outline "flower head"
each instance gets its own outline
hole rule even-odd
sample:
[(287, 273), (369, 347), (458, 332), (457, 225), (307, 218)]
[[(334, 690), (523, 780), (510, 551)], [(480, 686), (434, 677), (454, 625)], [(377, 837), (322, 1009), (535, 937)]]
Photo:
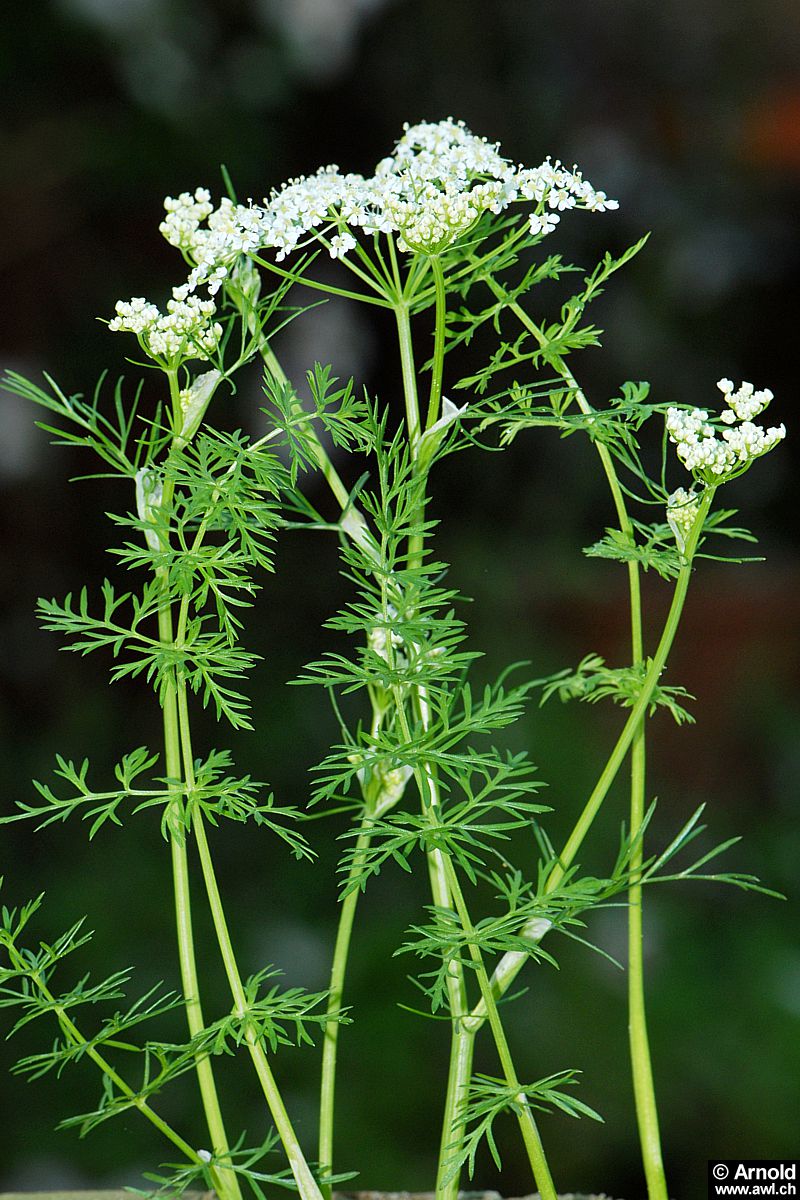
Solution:
[(147, 354), (160, 361), (173, 361), (177, 359), (208, 359), (216, 350), (223, 332), (221, 324), (211, 321), (217, 309), (213, 301), (201, 299), (194, 295), (184, 296), (181, 289), (175, 289), (175, 293), (167, 305), (167, 313), (162, 313), (155, 304), (137, 296), (129, 301), (119, 301), (115, 307), (116, 315), (109, 323), (109, 330), (135, 333)]
[(290, 180), (259, 204), (237, 205), (227, 198), (214, 210), (206, 188), (165, 200), (166, 215), (160, 230), (195, 264), (182, 296), (204, 283), (213, 294), (239, 257), (266, 249), (274, 251), (279, 261), (310, 239), (322, 239), (333, 257), (343, 257), (356, 246), (356, 233), (395, 235), (400, 250), (437, 254), (469, 231), (484, 213), (501, 214), (514, 202), (529, 205), (529, 230), (536, 236), (545, 236), (555, 228), (561, 212), (575, 207), (597, 212), (619, 207), (602, 191), (595, 190), (575, 166), (571, 170), (548, 158), (534, 169), (517, 165), (502, 156), (498, 144), (473, 134), (462, 122), (449, 119), (406, 126), (392, 153), (378, 163), (372, 176), (341, 172), (336, 164), (320, 168), (315, 174)]
[(784, 438), (786, 431), (784, 425), (766, 428), (753, 422), (752, 418), (764, 411), (773, 397), (770, 390), (756, 391), (751, 383), (743, 382), (737, 391), (730, 380), (722, 379), (716, 384), (730, 405), (721, 413), (721, 422), (728, 427), (721, 430), (711, 423), (707, 410), (668, 408), (666, 426), (670, 440), (675, 444), (678, 456), (688, 470), (705, 482), (716, 484), (740, 474), (757, 458), (768, 452)]

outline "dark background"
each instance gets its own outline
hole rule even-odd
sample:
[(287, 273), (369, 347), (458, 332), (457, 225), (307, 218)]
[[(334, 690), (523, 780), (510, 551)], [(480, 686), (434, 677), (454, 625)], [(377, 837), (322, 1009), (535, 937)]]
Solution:
[[(621, 201), (618, 214), (570, 214), (552, 241), (583, 265), (654, 230), (647, 250), (614, 281), (594, 312), (606, 343), (575, 366), (597, 404), (627, 379), (651, 379), (656, 399), (713, 405), (717, 377), (745, 378), (776, 393), (771, 416), (789, 426), (789, 441), (730, 492), (768, 561), (739, 568), (701, 565), (669, 676), (696, 694), (698, 725), (677, 731), (661, 716), (654, 722), (648, 794), (660, 797), (656, 836), (663, 840), (703, 801), (715, 840), (744, 835), (727, 860), (788, 894), (786, 904), (703, 884), (661, 889), (650, 897), (647, 944), (652, 1038), (672, 1194), (689, 1200), (704, 1195), (705, 1158), (797, 1156), (800, 1107), (800, 947), (797, 943), (799, 832), (796, 354), (800, 145), (800, 10), (792, 0), (667, 0), (656, 7), (632, 0), (461, 0), (193, 0), (65, 0), (33, 4), (4, 23), (0, 47), (5, 98), (2, 143), (3, 361), (33, 377), (48, 369), (67, 390), (90, 389), (103, 366), (119, 372), (131, 347), (93, 320), (132, 294), (164, 299), (183, 266), (157, 232), (163, 195), (206, 184), (219, 193), (219, 163), (227, 163), (241, 196), (262, 197), (272, 185), (329, 161), (367, 173), (409, 121), (455, 115), (529, 165), (552, 152)], [(64, 482), (92, 465), (49, 444), (22, 403), (3, 395), (0, 470), (4, 569), (1, 780), (4, 812), (31, 795), (28, 779), (48, 777), (55, 753), (94, 761), (98, 779), (126, 749), (159, 739), (156, 707), (141, 689), (106, 686), (103, 663), (58, 655), (55, 639), (36, 630), (34, 600), (102, 579), (115, 536), (101, 515), (130, 505), (114, 484)], [(620, 568), (579, 555), (613, 517), (589, 447), (539, 435), (490, 460), (463, 456), (442, 470), (434, 502), (454, 583), (476, 601), (467, 611), (484, 678), (523, 656), (543, 675), (596, 650), (618, 663), (625, 657), (625, 582)], [(350, 984), (357, 1022), (343, 1034), (340, 1165), (360, 1165), (364, 1187), (429, 1188), (446, 1054), (441, 1028), (395, 1007), (415, 1003), (406, 960), (389, 957), (426, 897), (398, 872), (386, 872), (367, 896), (355, 938)], [(508, 1015), (524, 1079), (572, 1066), (584, 1071), (580, 1096), (605, 1114), (605, 1126), (544, 1117), (541, 1125), (559, 1186), (634, 1198), (643, 1195), (628, 1082), (623, 973), (578, 946), (561, 950), (561, 971), (530, 971), (528, 995)], [(88, 844), (82, 829), (1, 829), (5, 904), (48, 891), (36, 934), (50, 938), (85, 913), (107, 972), (137, 961), (136, 987), (173, 976), (168, 851), (145, 816)], [(320, 626), (341, 598), (334, 545), (288, 535), (250, 626), (249, 641), (267, 659), (254, 684), (258, 733), (233, 739), (238, 765), (271, 782), (285, 802), (305, 803), (307, 770), (320, 758), (335, 727), (324, 700), (284, 683), (331, 642)], [(274, 961), (292, 984), (324, 988), (334, 919), (334, 824), (314, 828), (323, 844), (318, 868), (293, 863), (264, 837), (221, 830), (216, 849), (246, 971)], [(56, 1084), (5, 1079), (0, 1089), (0, 1188), (132, 1184), (164, 1154), (143, 1124), (116, 1121), (81, 1143), (54, 1123), (93, 1102), (98, 1082), (81, 1067)], [(528, 746), (548, 784), (548, 829), (557, 845), (591, 785), (620, 723), (619, 712), (551, 707), (533, 712), (509, 743)], [(281, 357), (296, 379), (318, 357), (397, 403), (399, 383), (389, 327), (333, 303), (300, 321), (282, 341)], [(278, 1058), (289, 1106), (310, 1150), (314, 1143), (314, 1051)], [(590, 870), (607, 867), (625, 808), (618, 790), (585, 857)], [(263, 1120), (249, 1077), (230, 1076), (235, 1126), (262, 1138)], [(611, 909), (592, 919), (590, 933), (610, 953), (624, 954), (624, 911)], [(219, 419), (258, 429), (258, 378), (251, 379)], [(502, 1137), (508, 1194), (531, 1189), (512, 1126)], [(226, 1003), (209, 934), (200, 921), (209, 1008)], [(41, 1026), (3, 1050), (8, 1063), (55, 1035)], [(665, 585), (646, 580), (651, 630), (666, 610)], [(200, 1146), (201, 1122), (180, 1112), (180, 1088), (165, 1107)], [(227, 745), (227, 734), (200, 718), (199, 746)], [(495, 1186), (496, 1172), (482, 1160), (475, 1183)], [(496, 1071), (488, 1046), (479, 1067)]]

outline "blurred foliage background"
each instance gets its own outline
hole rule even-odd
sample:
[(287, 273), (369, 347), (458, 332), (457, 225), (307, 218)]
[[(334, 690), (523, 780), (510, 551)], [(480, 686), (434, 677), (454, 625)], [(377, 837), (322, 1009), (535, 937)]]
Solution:
[[(552, 152), (621, 201), (620, 213), (566, 220), (553, 240), (584, 267), (653, 229), (651, 242), (596, 306), (605, 344), (574, 364), (596, 404), (629, 379), (650, 378), (657, 399), (712, 405), (721, 374), (772, 388), (790, 439), (733, 494), (767, 561), (735, 569), (705, 563), (697, 576), (669, 677), (697, 695), (697, 725), (677, 731), (661, 716), (653, 724), (649, 793), (660, 798), (656, 836), (666, 837), (703, 801), (715, 839), (745, 835), (727, 861), (788, 894), (786, 904), (703, 885), (662, 889), (649, 897), (648, 950), (653, 1046), (672, 1192), (686, 1200), (704, 1196), (707, 1157), (798, 1155), (800, 1048), (798, 634), (796, 362), (800, 176), (800, 9), (793, 0), (569, 0), (40, 0), (4, 23), (0, 47), (5, 96), (2, 147), (3, 362), (34, 377), (48, 369), (68, 391), (91, 388), (101, 369), (125, 370), (126, 345), (91, 319), (132, 294), (163, 298), (183, 268), (157, 231), (163, 195), (205, 184), (220, 192), (219, 163), (226, 163), (241, 195), (260, 199), (273, 185), (328, 161), (365, 172), (389, 149), (404, 122), (454, 115), (531, 165)], [(580, 556), (613, 516), (588, 446), (538, 435), (489, 460), (452, 459), (437, 481), (434, 505), (454, 583), (476, 602), (466, 611), (486, 675), (523, 656), (543, 675), (596, 649), (614, 663), (625, 658), (625, 581), (619, 567)], [(91, 758), (100, 773), (133, 745), (159, 742), (156, 707), (141, 689), (107, 686), (102, 663), (64, 657), (33, 620), (34, 599), (102, 579), (113, 534), (101, 515), (131, 502), (104, 482), (66, 484), (87, 462), (49, 445), (29, 410), (2, 396), (0, 449), (4, 575), (0, 778), (5, 813), (51, 771), (54, 753)], [(363, 1187), (428, 1188), (447, 1053), (441, 1027), (395, 1007), (415, 1000), (405, 961), (390, 954), (427, 897), (399, 872), (385, 872), (362, 905), (349, 984), (356, 1022), (343, 1036), (340, 1165), (360, 1165)], [(562, 1187), (642, 1196), (627, 1066), (623, 973), (576, 945), (561, 951), (561, 969), (530, 972), (527, 996), (508, 1012), (525, 1079), (570, 1066), (583, 1070), (582, 1097), (605, 1114), (602, 1127), (545, 1117), (542, 1130)], [(168, 857), (155, 825), (143, 817), (88, 844), (82, 829), (1, 828), (5, 903), (48, 891), (37, 933), (50, 938), (85, 912), (107, 971), (138, 961), (138, 987), (173, 976)], [(334, 544), (287, 535), (251, 623), (250, 642), (266, 657), (253, 685), (259, 733), (235, 739), (238, 765), (273, 784), (282, 801), (304, 804), (307, 775), (335, 730), (325, 699), (285, 685), (330, 639), (320, 627), (342, 596)], [(296, 864), (272, 844), (236, 830), (220, 832), (217, 852), (246, 970), (274, 961), (289, 982), (324, 988), (335, 915), (335, 823), (314, 828), (322, 843), (319, 868)], [(81, 1142), (55, 1122), (92, 1102), (97, 1081), (81, 1067), (55, 1085), (2, 1078), (0, 1189), (109, 1186), (136, 1181), (163, 1153), (144, 1126), (115, 1122)], [(548, 786), (548, 829), (557, 845), (620, 724), (619, 712), (551, 707), (531, 713), (515, 744), (528, 744)], [(396, 404), (400, 385), (389, 328), (331, 303), (290, 327), (279, 353), (295, 380), (318, 357)], [(290, 1107), (309, 1146), (314, 1142), (315, 1051), (279, 1056)], [(622, 788), (585, 856), (598, 872), (613, 852), (625, 806)], [(257, 429), (260, 383), (255, 375), (218, 420)], [(254, 1090), (234, 1084), (235, 1119), (254, 1141), (265, 1133)], [(624, 910), (606, 910), (589, 932), (609, 953), (624, 953)], [(530, 1190), (513, 1129), (507, 1130), (505, 1191)], [(6, 1067), (52, 1031), (25, 1031), (2, 1049)], [(646, 580), (651, 629), (665, 610), (665, 585)], [(208, 939), (208, 1007), (226, 1002)], [(228, 744), (206, 717), (199, 743)], [(492, 1163), (481, 1161), (478, 1185), (496, 1185)]]

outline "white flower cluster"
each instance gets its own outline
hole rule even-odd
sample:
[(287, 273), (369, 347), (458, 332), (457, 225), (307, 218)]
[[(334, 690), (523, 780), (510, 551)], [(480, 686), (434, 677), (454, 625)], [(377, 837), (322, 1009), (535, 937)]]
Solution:
[(595, 211), (618, 208), (618, 203), (596, 189), (574, 167), (571, 171), (548, 159), (536, 168), (519, 167), (501, 156), (498, 145), (472, 134), (462, 122), (450, 120), (407, 126), (392, 155), (380, 161), (373, 177), (341, 173), (336, 165), (322, 168), (314, 175), (291, 180), (259, 205), (236, 205), (226, 198), (215, 211), (211, 205), (208, 191), (202, 188), (165, 200), (167, 215), (160, 228), (165, 237), (195, 264), (182, 295), (205, 283), (213, 294), (239, 255), (272, 248), (280, 261), (311, 236), (325, 236), (331, 256), (341, 259), (356, 247), (355, 232), (397, 234), (399, 249), (438, 253), (469, 230), (484, 212), (501, 213), (512, 203), (523, 202), (535, 207), (529, 218), (531, 232), (543, 236), (555, 229), (561, 211), (577, 207)]
[(693, 489), (687, 490), (680, 486), (667, 499), (667, 521), (673, 533), (679, 550), (683, 551), (685, 547), (687, 538), (699, 511), (700, 500)]
[(214, 302), (191, 295), (185, 297), (176, 295), (181, 289), (175, 289), (173, 297), (167, 304), (167, 313), (162, 313), (156, 305), (142, 297), (135, 297), (128, 301), (119, 301), (115, 307), (116, 315), (109, 323), (109, 330), (135, 333), (147, 353), (153, 358), (165, 360), (200, 358), (207, 359), (216, 351), (223, 331), (221, 325), (212, 321), (216, 308)]
[(752, 384), (744, 382), (736, 392), (730, 380), (722, 379), (716, 384), (730, 405), (722, 412), (721, 419), (728, 428), (718, 431), (709, 421), (707, 410), (668, 408), (666, 426), (670, 439), (676, 446), (678, 455), (685, 467), (707, 481), (717, 483), (724, 477), (738, 474), (756, 458), (766, 453), (785, 437), (786, 430), (784, 424), (766, 429), (751, 419), (763, 412), (773, 397), (769, 390), (755, 391)]
[(206, 283), (210, 295), (216, 293), (232, 266), (241, 255), (255, 252), (263, 245), (262, 211), (256, 207), (235, 204), (227, 197), (223, 198), (218, 208), (214, 208), (207, 189), (199, 188), (193, 193), (186, 192), (175, 198), (167, 197), (164, 203), (167, 215), (159, 227), (166, 240), (181, 250), (195, 265), (187, 283), (173, 290), (176, 298), (183, 299), (201, 283)]
[(768, 389), (756, 391), (751, 383), (743, 381), (738, 390), (734, 391), (734, 383), (724, 377), (718, 381), (717, 387), (726, 399), (730, 407), (721, 412), (721, 419), (725, 424), (732, 425), (737, 421), (750, 421), (764, 411), (767, 406), (773, 398), (773, 393)]

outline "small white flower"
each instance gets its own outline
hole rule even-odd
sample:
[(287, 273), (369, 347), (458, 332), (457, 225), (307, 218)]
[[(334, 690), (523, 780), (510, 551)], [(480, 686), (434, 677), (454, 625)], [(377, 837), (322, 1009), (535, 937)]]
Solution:
[(529, 227), (532, 234), (546, 235), (553, 231), (560, 220), (558, 213), (552, 212), (544, 212), (541, 214), (531, 214), (529, 217)]
[(343, 258), (348, 252), (356, 247), (356, 240), (348, 231), (332, 236), (330, 243), (330, 254), (332, 258)]

